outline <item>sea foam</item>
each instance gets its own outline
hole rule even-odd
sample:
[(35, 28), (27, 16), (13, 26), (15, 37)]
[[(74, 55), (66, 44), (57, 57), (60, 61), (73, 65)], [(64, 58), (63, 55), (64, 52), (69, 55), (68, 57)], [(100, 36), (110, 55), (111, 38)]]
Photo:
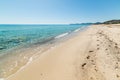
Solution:
[(55, 37), (56, 38), (60, 38), (65, 36), (69, 34), (70, 33), (65, 33), (61, 34)]

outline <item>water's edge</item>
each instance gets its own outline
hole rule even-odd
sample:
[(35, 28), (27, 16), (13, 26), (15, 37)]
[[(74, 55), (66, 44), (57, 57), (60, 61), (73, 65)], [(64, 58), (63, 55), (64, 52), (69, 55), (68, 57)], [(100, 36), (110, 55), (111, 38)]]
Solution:
[[(38, 42), (33, 44), (28, 45), (28, 47), (27, 47), (23, 49), (24, 48), (19, 48), (15, 49), (14, 52), (15, 50), (17, 50), (17, 53), (20, 54), (18, 53), (23, 53), (23, 56), (22, 54), (18, 55), (16, 55), (15, 55), (13, 51), (13, 56), (14, 54), (14, 56), (18, 56), (20, 56), (14, 59), (19, 61), (17, 63), (17, 61), (14, 63), (12, 64), (15, 64), (10, 67), (12, 68), (11, 71), (13, 68), (13, 72), (12, 70), (11, 73), (4, 75), (3, 76), (5, 77), (3, 78), (0, 78), (0, 80), (1, 80), (5, 78), (7, 78), (11, 77), (13, 75), (18, 72), (22, 69), (26, 67), (29, 63), (32, 63), (30, 62), (38, 58), (40, 55), (49, 50), (53, 47), (54, 47), (67, 40), (75, 36), (80, 33), (80, 32), (85, 30), (87, 27), (83, 27), (79, 28), (75, 30), (72, 32), (68, 33), (64, 33), (52, 38), (50, 38), (42, 42)], [(23, 59), (25, 60), (21, 61), (18, 60), (22, 58), (25, 58)], [(30, 53), (25, 55), (24, 54), (24, 53)], [(9, 55), (9, 57), (12, 56), (12, 55)], [(4, 58), (3, 56), (1, 57), (0, 58)], [(16, 67), (13, 67), (14, 66)]]

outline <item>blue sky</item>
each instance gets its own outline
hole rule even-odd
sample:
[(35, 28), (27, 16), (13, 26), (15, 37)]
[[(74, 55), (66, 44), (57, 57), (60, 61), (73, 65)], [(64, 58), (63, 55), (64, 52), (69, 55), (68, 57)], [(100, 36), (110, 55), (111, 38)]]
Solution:
[(0, 24), (62, 24), (75, 23), (92, 22), (104, 21), (114, 19), (120, 19), (120, 0), (0, 0)]

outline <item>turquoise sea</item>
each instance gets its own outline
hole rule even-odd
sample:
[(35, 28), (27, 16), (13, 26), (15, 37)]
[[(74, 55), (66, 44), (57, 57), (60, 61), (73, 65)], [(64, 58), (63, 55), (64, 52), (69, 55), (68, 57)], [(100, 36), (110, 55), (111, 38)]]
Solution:
[[(28, 52), (25, 52), (25, 50), (23, 49), (23, 51), (21, 51), (21, 49), (19, 49), (19, 47), (21, 48), (21, 47), (24, 48), (26, 46), (28, 47), (26, 49), (28, 49), (29, 48), (31, 50), (33, 49), (29, 46), (28, 45), (41, 45), (41, 44), (43, 45), (44, 44), (50, 41), (55, 40), (55, 39), (58, 39), (66, 36), (69, 35), (72, 33), (76, 32), (84, 28), (89, 25), (0, 25), (0, 60), (1, 62), (0, 62), (0, 78), (4, 78), (4, 77), (7, 77), (8, 75), (11, 75), (11, 74), (13, 71), (16, 71), (16, 70), (14, 70), (15, 68), (19, 69), (19, 67), (16, 66), (16, 65), (22, 66), (26, 64), (28, 60), (30, 60), (30, 58), (31, 56), (28, 57), (25, 57), (25, 55), (28, 56), (30, 53), (32, 56), (33, 54), (31, 54), (31, 53)], [(25, 59), (26, 62), (25, 63), (21, 65), (21, 63), (23, 63), (22, 61), (24, 61), (24, 59)], [(22, 61), (19, 61), (19, 59), (21, 60), (22, 59)], [(24, 59), (21, 58), (24, 57)], [(16, 60), (16, 58), (18, 59)], [(21, 56), (21, 57), (18, 57)], [(11, 65), (11, 68), (10, 68)], [(16, 48), (18, 48), (16, 49)], [(12, 51), (13, 50), (13, 51)], [(15, 51), (16, 50), (16, 51)], [(20, 51), (19, 50), (20, 50)]]
[[(35, 43), (40, 42), (38, 43), (42, 42), (41, 43), (47, 40), (49, 41), (50, 40), (61, 34), (68, 33), (68, 34), (77, 29), (83, 26), (84, 25), (0, 25), (0, 51), (6, 50), (14, 47), (19, 46), (26, 43), (28, 44)], [(2, 54), (1, 52), (0, 54)]]

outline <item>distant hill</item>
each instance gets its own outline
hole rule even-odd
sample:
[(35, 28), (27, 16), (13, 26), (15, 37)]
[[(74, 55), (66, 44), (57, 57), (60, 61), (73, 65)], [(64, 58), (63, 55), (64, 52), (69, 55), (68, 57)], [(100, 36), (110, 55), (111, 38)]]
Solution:
[(103, 22), (90, 23), (79, 23), (69, 24), (72, 25), (86, 25), (99, 24), (120, 24), (120, 20), (111, 20)]
[(75, 23), (73, 24), (69, 24), (72, 25), (90, 25), (94, 23)]
[(120, 24), (120, 20), (111, 20), (103, 22), (103, 24)]

